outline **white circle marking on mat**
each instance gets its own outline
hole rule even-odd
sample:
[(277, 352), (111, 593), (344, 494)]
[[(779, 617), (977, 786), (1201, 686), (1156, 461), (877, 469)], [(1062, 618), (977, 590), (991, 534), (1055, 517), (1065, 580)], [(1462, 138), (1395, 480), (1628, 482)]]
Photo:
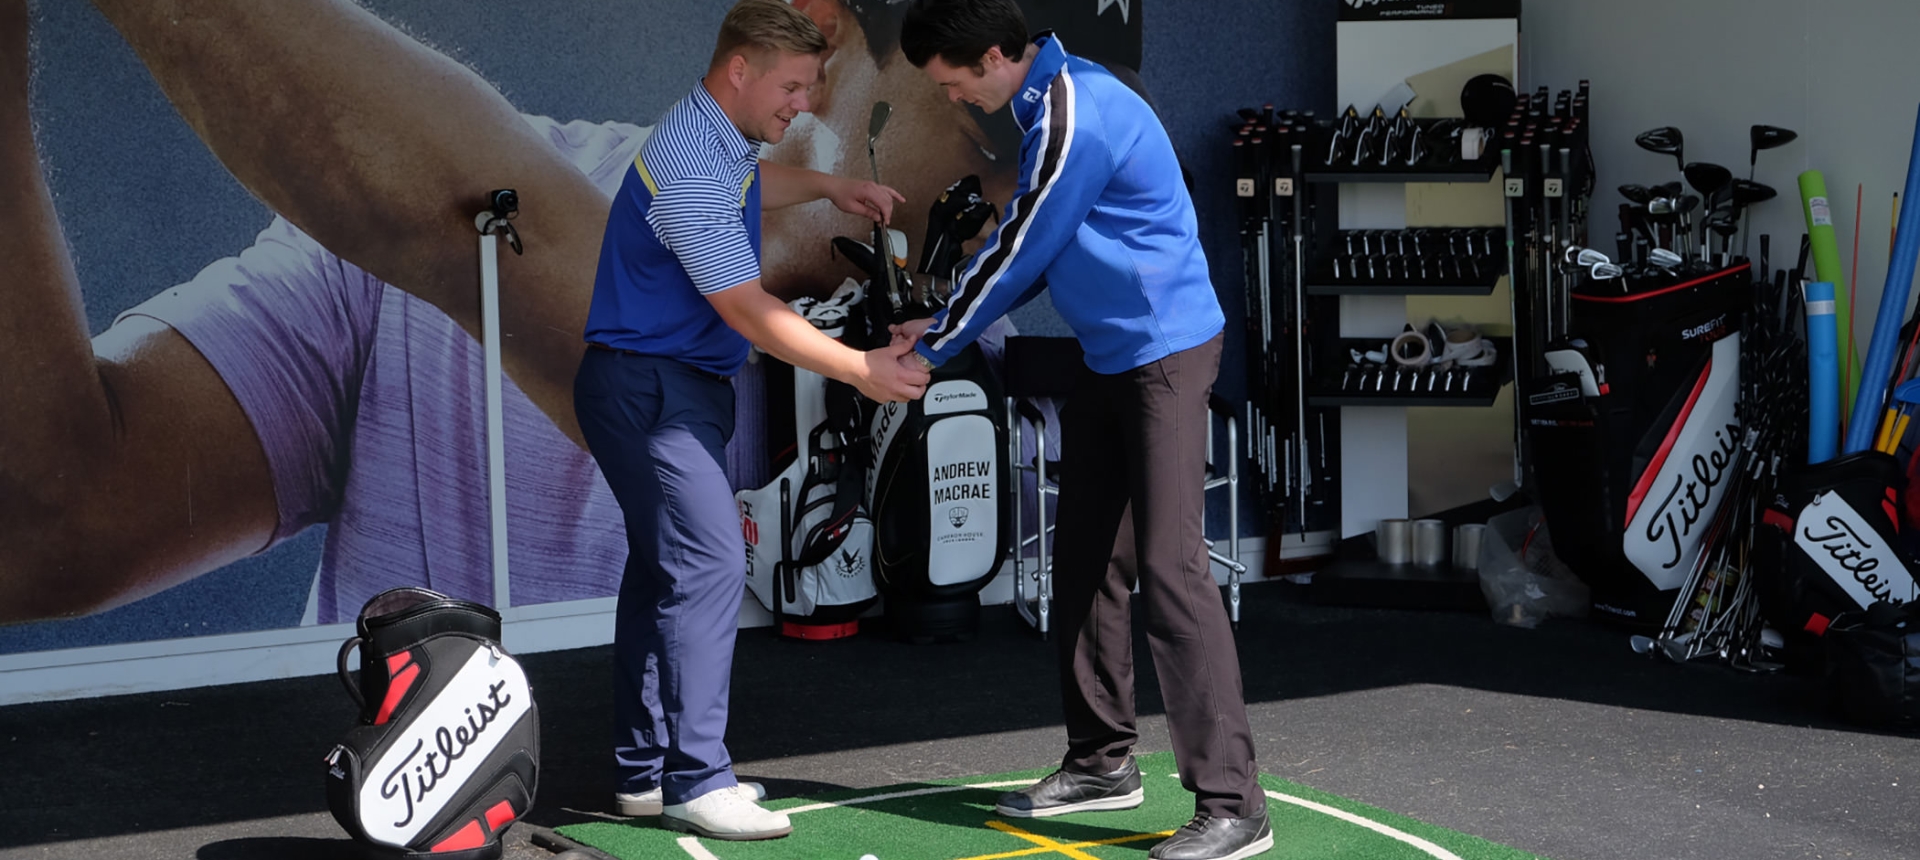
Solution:
[(1366, 828), (1414, 847), (1440, 860), (1463, 860), (1459, 856), (1429, 841), (1389, 826), (1346, 811), (1308, 800), (1267, 790), (1266, 795), (1270, 798), (1325, 814)]
[[(1439, 860), (1464, 860), (1457, 855), (1425, 839), (1346, 811), (1312, 801), (1268, 790), (1264, 793), (1272, 799), (1298, 806), (1352, 823), (1414, 847)], [(866, 797), (805, 805), (782, 811), (789, 815), (881, 801), (973, 789), (1006, 788), (1031, 784), (1031, 779), (969, 785), (945, 786), (874, 795)], [(690, 835), (677, 840), (680, 847), (694, 860), (719, 860)]]

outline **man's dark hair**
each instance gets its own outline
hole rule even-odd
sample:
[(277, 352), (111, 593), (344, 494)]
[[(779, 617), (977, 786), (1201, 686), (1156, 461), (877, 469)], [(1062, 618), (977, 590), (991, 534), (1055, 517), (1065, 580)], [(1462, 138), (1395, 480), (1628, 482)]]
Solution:
[(904, 14), (900, 34), (900, 44), (905, 57), (916, 67), (924, 67), (936, 55), (949, 66), (976, 69), (989, 49), (997, 46), (1009, 60), (1018, 61), (1023, 57), (1030, 40), (1025, 17), (1015, 0), (913, 0)]

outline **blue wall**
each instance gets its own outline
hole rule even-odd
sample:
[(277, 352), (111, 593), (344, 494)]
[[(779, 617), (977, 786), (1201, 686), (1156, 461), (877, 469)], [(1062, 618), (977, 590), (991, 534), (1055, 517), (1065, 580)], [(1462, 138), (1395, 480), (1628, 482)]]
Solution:
[[(1229, 123), (1237, 125), (1236, 108), (1272, 103), (1278, 109), (1311, 109), (1326, 117), (1335, 110), (1334, 47), (1338, 3), (1333, 0), (1260, 0), (1256, 2), (1155, 2), (1147, 11), (1143, 73), (1179, 153), (1194, 176), (1196, 206), (1209, 263), (1227, 316), (1227, 339), (1217, 391), (1233, 400), (1244, 401), (1245, 301), (1229, 149)], [(1242, 534), (1258, 534), (1249, 524), (1243, 522)]]

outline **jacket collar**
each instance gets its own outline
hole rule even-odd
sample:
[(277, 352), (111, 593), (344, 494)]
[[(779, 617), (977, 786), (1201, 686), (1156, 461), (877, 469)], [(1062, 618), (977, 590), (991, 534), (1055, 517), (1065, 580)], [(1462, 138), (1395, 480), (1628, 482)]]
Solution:
[(1050, 83), (1066, 65), (1068, 55), (1058, 37), (1050, 31), (1043, 31), (1033, 40), (1036, 52), (1021, 89), (1012, 100), (1013, 116), (1023, 131), (1032, 128), (1044, 111), (1044, 96)]

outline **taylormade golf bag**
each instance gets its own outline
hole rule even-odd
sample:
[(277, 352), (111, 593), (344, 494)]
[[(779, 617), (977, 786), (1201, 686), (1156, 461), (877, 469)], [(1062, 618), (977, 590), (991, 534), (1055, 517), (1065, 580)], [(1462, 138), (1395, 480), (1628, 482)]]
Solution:
[[(398, 588), (378, 594), (364, 606), (356, 630), (339, 651), (338, 673), (350, 696), (360, 705), (360, 721), (327, 756), (327, 798), (334, 817), (372, 856), (384, 858), (449, 858), (453, 860), (488, 860), (502, 856), (502, 832), (526, 813), (534, 800), (539, 760), (538, 712), (524, 672), (499, 644), (500, 616), (488, 607), (419, 588)], [(347, 668), (348, 654), (358, 649), (361, 665), (357, 684)]]
[[(765, 486), (737, 492), (748, 561), (748, 587), (755, 596), (775, 616), (782, 635), (811, 639), (841, 638), (857, 632), (857, 617), (874, 603), (877, 597), (871, 567), (874, 528), (864, 498), (867, 482), (864, 443), (865, 400), (851, 386), (763, 357), (768, 363), (769, 417), (774, 451), (791, 450), (775, 460), (775, 478)], [(828, 300), (799, 299), (791, 307), (830, 337), (843, 338), (850, 324), (865, 324), (857, 317), (865, 290), (850, 280)], [(778, 433), (780, 427), (793, 427), (790, 449)]]
[(1556, 372), (1528, 383), (1523, 406), (1537, 497), (1551, 528), (1559, 556), (1590, 586), (1597, 615), (1637, 626), (1662, 626), (1700, 553), (1707, 533), (1724, 498), (1722, 488), (1743, 433), (1735, 408), (1740, 394), (1740, 307), (1752, 276), (1744, 265), (1669, 288), (1629, 294), (1574, 292), (1573, 339), (1548, 345), (1546, 359)]
[[(1005, 498), (1011, 472), (1004, 460), (1007, 420), (1001, 388), (976, 342), (936, 369), (922, 399), (906, 403), (868, 404), (869, 471), (865, 495), (876, 529), (874, 576), (893, 634), (917, 642), (970, 638), (978, 628), (980, 591), (997, 573), (1008, 548), (1013, 510)], [(969, 175), (949, 186), (929, 208), (928, 231), (918, 266), (919, 282), (906, 274), (904, 237), (890, 230), (891, 266), (870, 247), (839, 237), (834, 246), (869, 276), (869, 284), (892, 284), (887, 290), (870, 289), (864, 306), (868, 348), (888, 343), (888, 325), (931, 316), (950, 297), (952, 279), (964, 262), (963, 242), (976, 236), (994, 213), (992, 204), (982, 199), (979, 178)]]
[(871, 419), (872, 469), (869, 492), (878, 528), (875, 574), (894, 633), (916, 641), (970, 637), (977, 629), (980, 611), (978, 593), (998, 572), (1008, 546), (1014, 511), (1006, 499), (1010, 471), (1004, 459), (1006, 432), (1005, 398), (975, 343), (935, 370), (925, 396), (914, 402), (881, 404)]

